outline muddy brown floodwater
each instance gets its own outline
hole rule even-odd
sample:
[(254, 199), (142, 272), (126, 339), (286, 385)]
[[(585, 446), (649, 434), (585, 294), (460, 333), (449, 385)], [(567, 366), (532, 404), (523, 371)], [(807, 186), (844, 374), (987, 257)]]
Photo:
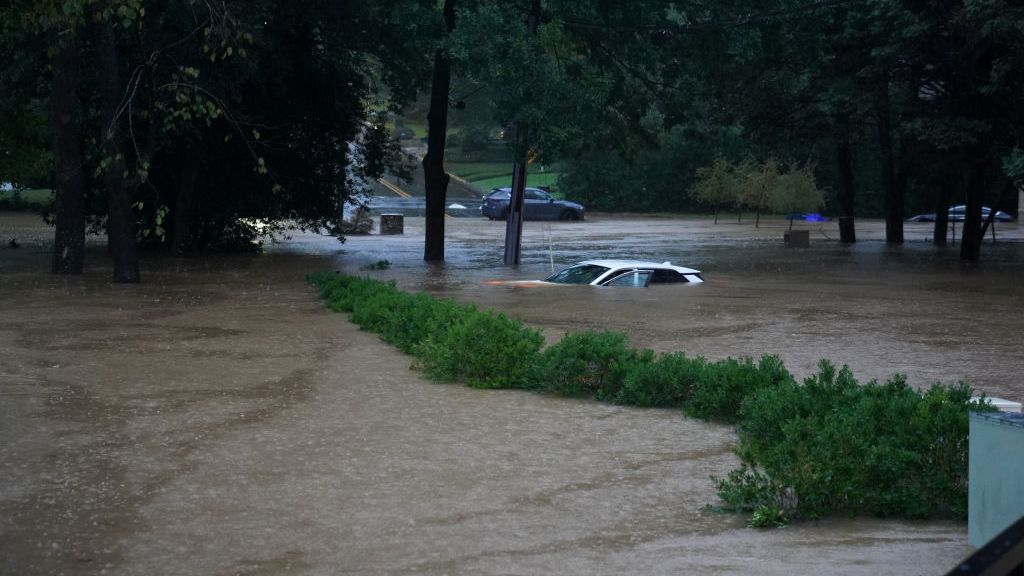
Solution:
[[(502, 224), (473, 219), (448, 219), (447, 263), (422, 264), (422, 219), (406, 219), (406, 235), (355, 237), (343, 245), (323, 236), (298, 235), (258, 256), (145, 259), (141, 286), (112, 286), (102, 244), (91, 245), (86, 274), (72, 278), (49, 276), (49, 232), (29, 217), (0, 213), (0, 239), (17, 236), (22, 248), (0, 250), (0, 574), (748, 574), (939, 574), (969, 552), (964, 523), (835, 519), (764, 531), (747, 528), (742, 517), (712, 512), (712, 476), (735, 466), (733, 429), (683, 418), (675, 411), (634, 409), (507, 391), (484, 391), (427, 383), (409, 368), (409, 359), (325, 309), (302, 275), (324, 268), (351, 272), (383, 258), (393, 263), (387, 271), (361, 272), (414, 289), (502, 310), (544, 330), (547, 338), (586, 328), (623, 330), (634, 345), (717, 357), (776, 353), (801, 377), (822, 357), (849, 364), (862, 380), (903, 372), (915, 386), (965, 379), (987, 394), (1021, 400), (1024, 245), (1017, 225), (1002, 226), (980, 266), (961, 266), (954, 248), (939, 251), (926, 244), (927, 225), (909, 226), (906, 246), (885, 249), (878, 222), (858, 222), (861, 244), (847, 248), (829, 240), (835, 225), (814, 226), (810, 250), (781, 248), (782, 223), (713, 225), (703, 220), (596, 216), (584, 223), (527, 224), (523, 265), (516, 270), (500, 267)], [(527, 289), (488, 285), (485, 280), (542, 277), (555, 265), (600, 255), (668, 260), (704, 270), (707, 284), (617, 291), (579, 287)]]

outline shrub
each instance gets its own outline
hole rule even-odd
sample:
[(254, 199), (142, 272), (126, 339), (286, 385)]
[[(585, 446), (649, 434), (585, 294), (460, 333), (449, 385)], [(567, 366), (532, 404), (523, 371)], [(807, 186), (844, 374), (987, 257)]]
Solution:
[(385, 283), (375, 280), (344, 275), (336, 273), (322, 272), (306, 276), (308, 281), (319, 288), (321, 296), (332, 310), (339, 312), (352, 312), (356, 302), (363, 300), (372, 295), (383, 291), (398, 292), (393, 283)]
[(612, 332), (574, 332), (541, 353), (541, 333), (505, 316), (425, 295), (400, 292), (392, 283), (328, 273), (307, 276), (334, 310), (352, 312), (352, 321), (415, 356), (427, 376), (440, 381), (460, 381), (476, 387), (532, 387), (539, 390), (643, 406), (683, 406), (687, 414), (701, 418), (738, 422), (740, 467), (714, 483), (726, 508), (753, 514), (751, 526), (779, 526), (796, 517), (815, 517), (835, 513), (918, 518), (937, 516), (962, 518), (966, 516), (968, 410), (994, 410), (987, 402), (971, 402), (971, 389), (965, 385), (935, 386), (922, 393), (911, 388), (900, 374), (881, 384), (874, 381), (860, 386), (849, 369), (822, 361), (816, 374), (797, 384), (777, 357), (764, 355), (756, 365), (751, 359), (710, 362), (678, 353), (660, 355), (628, 348), (624, 334)]
[(792, 377), (785, 368), (778, 357), (766, 355), (755, 365), (750, 358), (739, 360), (729, 358), (706, 365), (692, 392), (692, 396), (685, 406), (685, 412), (692, 417), (733, 422), (738, 420), (740, 407), (746, 397), (760, 389), (773, 387), (785, 382), (792, 381)]
[(577, 397), (593, 397), (606, 400), (614, 399), (618, 393), (628, 372), (639, 363), (649, 363), (654, 359), (651, 352), (640, 353), (626, 347), (626, 337), (623, 333), (586, 331), (566, 334), (561, 341), (547, 348), (541, 356), (532, 376), (536, 387), (541, 390)]
[(351, 312), (351, 321), (364, 330), (381, 333), (397, 320), (394, 312), (402, 303), (410, 300), (411, 296), (393, 289), (375, 289), (368, 290), (359, 297), (352, 300), (350, 308)]
[[(936, 385), (924, 393), (913, 390), (899, 374), (882, 384), (873, 381), (860, 386), (847, 367), (837, 372), (830, 363), (822, 361), (818, 373), (798, 385), (791, 382), (758, 390), (743, 405), (739, 427), (741, 468), (716, 485), (722, 500), (748, 511), (751, 505), (777, 506), (786, 513), (808, 518), (837, 513), (922, 518), (937, 516), (959, 518), (966, 517), (966, 486), (968, 411), (992, 409), (970, 399), (970, 389), (963, 384), (947, 387)], [(791, 501), (779, 501), (779, 493), (792, 493)]]
[(441, 336), (430, 335), (417, 350), (420, 365), (427, 376), (440, 381), (464, 381), (470, 386), (482, 388), (526, 388), (528, 371), (536, 362), (544, 339), (538, 331), (524, 327), (520, 321), (512, 320), (501, 314), (479, 312), (470, 308)]
[(621, 388), (615, 398), (616, 403), (646, 407), (671, 407), (680, 408), (690, 399), (694, 387), (703, 374), (707, 364), (703, 358), (688, 358), (682, 353), (663, 354), (652, 362), (637, 362), (625, 376)]
[(450, 300), (438, 300), (419, 292), (394, 303), (391, 312), (390, 320), (381, 330), (381, 338), (394, 345), (406, 353), (420, 355), (419, 348), (430, 338), (442, 341), (453, 324), (471, 309)]

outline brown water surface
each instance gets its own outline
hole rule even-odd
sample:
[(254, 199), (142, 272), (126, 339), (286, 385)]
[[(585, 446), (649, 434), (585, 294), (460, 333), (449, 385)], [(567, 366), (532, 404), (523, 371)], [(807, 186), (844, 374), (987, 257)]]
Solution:
[[(86, 274), (72, 278), (47, 275), (49, 232), (25, 217), (0, 213), (0, 237), (16, 236), (22, 247), (0, 251), (0, 574), (741, 574), (933, 574), (945, 572), (969, 550), (964, 523), (834, 519), (765, 532), (746, 528), (744, 518), (706, 510), (715, 500), (709, 477), (734, 467), (732, 428), (684, 419), (676, 411), (632, 409), (514, 392), (481, 391), (428, 383), (408, 369), (409, 359), (325, 308), (301, 277), (320, 268), (349, 271), (384, 258), (393, 264), (387, 271), (361, 272), (419, 290), (500, 309), (544, 329), (548, 339), (583, 328), (624, 330), (634, 345), (717, 357), (775, 353), (802, 376), (823, 356), (849, 364), (862, 379), (904, 372), (915, 385), (965, 378), (989, 394), (1021, 399), (1022, 244), (1009, 241), (986, 247), (981, 266), (962, 267), (953, 249), (937, 250), (919, 240), (895, 249), (883, 247), (877, 223), (860, 223), (863, 242), (849, 249), (827, 240), (817, 228), (808, 251), (781, 248), (781, 221), (762, 228), (689, 219), (595, 218), (585, 223), (529, 224), (524, 239), (524, 264), (516, 270), (500, 267), (502, 225), (481, 220), (450, 219), (447, 263), (422, 264), (422, 219), (408, 219), (403, 237), (353, 237), (344, 245), (316, 235), (298, 235), (258, 256), (145, 259), (141, 286), (112, 285), (102, 244), (91, 246)], [(542, 278), (552, 267), (591, 256), (665, 259), (704, 270), (704, 285), (615, 290), (568, 287), (526, 289), (487, 285), (486, 279)], [(999, 230), (1003, 239), (1019, 236), (1014, 224)], [(912, 239), (928, 234), (924, 226), (907, 230)]]

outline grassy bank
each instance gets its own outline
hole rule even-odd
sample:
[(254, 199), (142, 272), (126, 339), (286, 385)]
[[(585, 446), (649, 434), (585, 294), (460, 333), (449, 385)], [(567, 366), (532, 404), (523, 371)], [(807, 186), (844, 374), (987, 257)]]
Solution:
[[(446, 162), (446, 170), (470, 182), (482, 190), (488, 190), (498, 187), (510, 187), (512, 180), (512, 164), (505, 162)], [(542, 172), (535, 166), (531, 166), (527, 173), (527, 186), (550, 186), (553, 192), (557, 192), (557, 183), (559, 172), (550, 170)]]

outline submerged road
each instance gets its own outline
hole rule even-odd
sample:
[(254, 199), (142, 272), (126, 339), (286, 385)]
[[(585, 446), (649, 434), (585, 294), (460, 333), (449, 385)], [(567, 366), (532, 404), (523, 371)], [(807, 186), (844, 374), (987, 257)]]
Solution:
[[(301, 276), (323, 268), (352, 271), (383, 258), (392, 268), (371, 274), (417, 289), (504, 309), (544, 329), (548, 339), (579, 328), (623, 329), (635, 345), (719, 356), (776, 352), (798, 373), (823, 355), (849, 362), (857, 375), (906, 371), (912, 382), (956, 378), (995, 363), (1003, 370), (978, 370), (986, 389), (1019, 397), (1020, 360), (1002, 339), (1020, 327), (1020, 292), (1021, 246), (996, 247), (997, 264), (965, 271), (952, 258), (913, 246), (896, 254), (868, 243), (845, 252), (821, 241), (799, 257), (771, 246), (776, 232), (684, 221), (600, 219), (578, 224), (527, 225), (525, 263), (518, 271), (491, 267), (501, 256), (499, 222), (449, 220), (449, 263), (428, 266), (420, 262), (422, 220), (408, 219), (404, 237), (353, 237), (344, 246), (331, 239), (302, 234), (260, 256), (146, 260), (141, 286), (111, 285), (102, 245), (91, 248), (87, 273), (77, 279), (49, 276), (47, 232), (17, 217), (0, 214), (0, 226), (17, 233), (23, 248), (0, 253), (0, 574), (750, 574), (935, 574), (945, 572), (969, 551), (963, 523), (835, 519), (767, 531), (746, 528), (744, 518), (708, 510), (715, 500), (709, 475), (723, 475), (734, 465), (732, 428), (686, 419), (674, 411), (633, 409), (508, 391), (483, 391), (428, 383), (408, 367), (410, 359), (326, 309)], [(681, 291), (545, 292), (486, 286), (485, 278), (537, 277), (557, 263), (618, 249), (633, 257), (663, 257), (706, 270), (709, 283)], [(914, 319), (912, 312), (938, 305), (953, 306), (942, 319)]]

